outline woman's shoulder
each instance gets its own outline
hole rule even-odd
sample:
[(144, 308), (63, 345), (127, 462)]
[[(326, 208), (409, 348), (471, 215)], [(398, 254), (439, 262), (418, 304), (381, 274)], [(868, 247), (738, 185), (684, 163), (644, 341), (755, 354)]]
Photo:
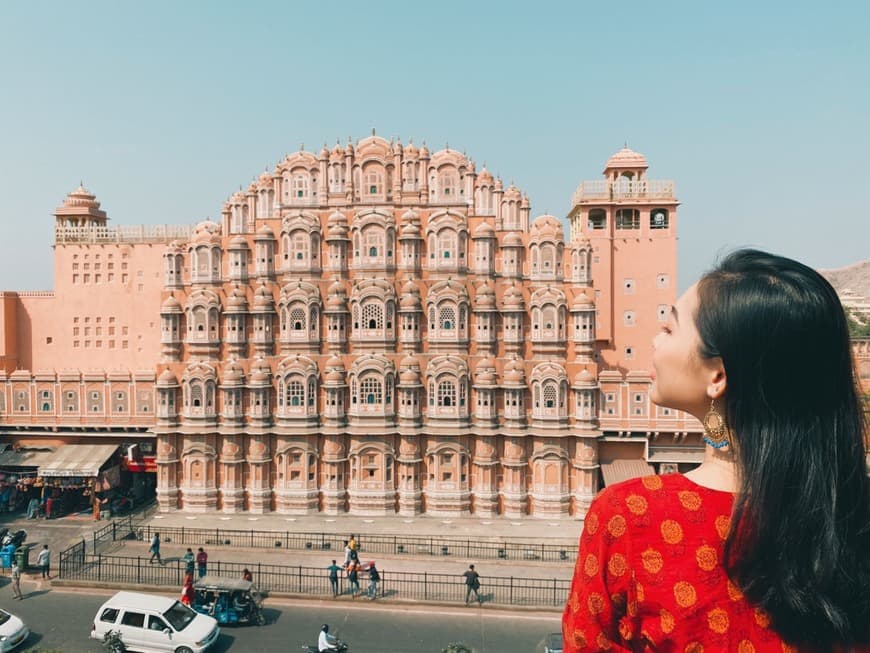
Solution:
[(627, 480), (608, 486), (599, 493), (593, 503), (593, 507), (599, 510), (613, 511), (632, 510), (633, 506), (651, 501), (659, 505), (665, 505), (671, 502), (677, 502), (681, 504), (713, 501), (717, 503), (729, 504), (734, 500), (731, 494), (701, 486), (679, 473), (659, 475), (651, 475)]

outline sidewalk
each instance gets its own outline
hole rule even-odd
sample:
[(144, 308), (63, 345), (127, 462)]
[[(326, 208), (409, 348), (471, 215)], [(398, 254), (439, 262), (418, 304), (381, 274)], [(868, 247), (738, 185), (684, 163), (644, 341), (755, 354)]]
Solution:
[(374, 516), (370, 517), (351, 515), (332, 516), (323, 514), (303, 515), (282, 515), (271, 513), (262, 515), (240, 514), (227, 515), (220, 513), (198, 514), (176, 512), (154, 514), (145, 523), (158, 530), (162, 524), (169, 527), (214, 528), (234, 530), (268, 530), (282, 532), (335, 533), (347, 536), (353, 533), (365, 538), (365, 534), (390, 535), (440, 536), (484, 540), (497, 540), (508, 539), (534, 543), (549, 543), (576, 546), (583, 525), (582, 521), (571, 519), (548, 519), (491, 517), (440, 517), (421, 515), (411, 517), (393, 516)]

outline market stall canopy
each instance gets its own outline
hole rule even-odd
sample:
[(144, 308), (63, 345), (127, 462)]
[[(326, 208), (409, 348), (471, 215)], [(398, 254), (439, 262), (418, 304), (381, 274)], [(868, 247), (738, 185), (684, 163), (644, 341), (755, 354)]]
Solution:
[(118, 446), (111, 444), (69, 444), (61, 447), (39, 465), (39, 477), (80, 477), (89, 478), (98, 476), (101, 468), (117, 451)]
[(633, 459), (617, 459), (607, 463), (600, 463), (605, 485), (607, 486), (630, 479), (647, 476), (656, 474), (654, 468), (644, 461)]
[(4, 451), (0, 452), (0, 469), (25, 468), (38, 468), (47, 460), (54, 456), (54, 450), (36, 449), (21, 449), (17, 450), (9, 449)]

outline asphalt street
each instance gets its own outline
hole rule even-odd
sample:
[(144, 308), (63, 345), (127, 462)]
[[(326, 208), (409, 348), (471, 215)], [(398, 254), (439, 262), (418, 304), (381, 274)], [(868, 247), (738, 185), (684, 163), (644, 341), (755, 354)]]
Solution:
[[(559, 629), (559, 615), (552, 613), (493, 611), (471, 607), (382, 606), (378, 604), (335, 605), (328, 601), (283, 601), (268, 599), (264, 605), (268, 623), (264, 626), (224, 627), (213, 652), (239, 651), (252, 652), (301, 651), (303, 644), (314, 641), (322, 623), (328, 623), (350, 646), (350, 653), (438, 653), (450, 642), (461, 641), (472, 647), (475, 653), (542, 653), (545, 634)], [(100, 590), (58, 590), (32, 582), (22, 582), (25, 600), (13, 600), (8, 582), (0, 588), (0, 607), (21, 617), (33, 632), (22, 650), (33, 648), (61, 650), (65, 653), (95, 653), (102, 650), (98, 641), (89, 639), (90, 627), (98, 607), (115, 592)]]

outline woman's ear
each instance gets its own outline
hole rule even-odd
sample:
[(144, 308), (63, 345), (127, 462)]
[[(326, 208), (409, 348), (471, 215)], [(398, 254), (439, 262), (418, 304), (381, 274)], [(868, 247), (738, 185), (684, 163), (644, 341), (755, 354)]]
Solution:
[(709, 378), (707, 386), (707, 395), (712, 399), (717, 399), (724, 395), (727, 388), (727, 378), (722, 358), (716, 357), (709, 360)]

